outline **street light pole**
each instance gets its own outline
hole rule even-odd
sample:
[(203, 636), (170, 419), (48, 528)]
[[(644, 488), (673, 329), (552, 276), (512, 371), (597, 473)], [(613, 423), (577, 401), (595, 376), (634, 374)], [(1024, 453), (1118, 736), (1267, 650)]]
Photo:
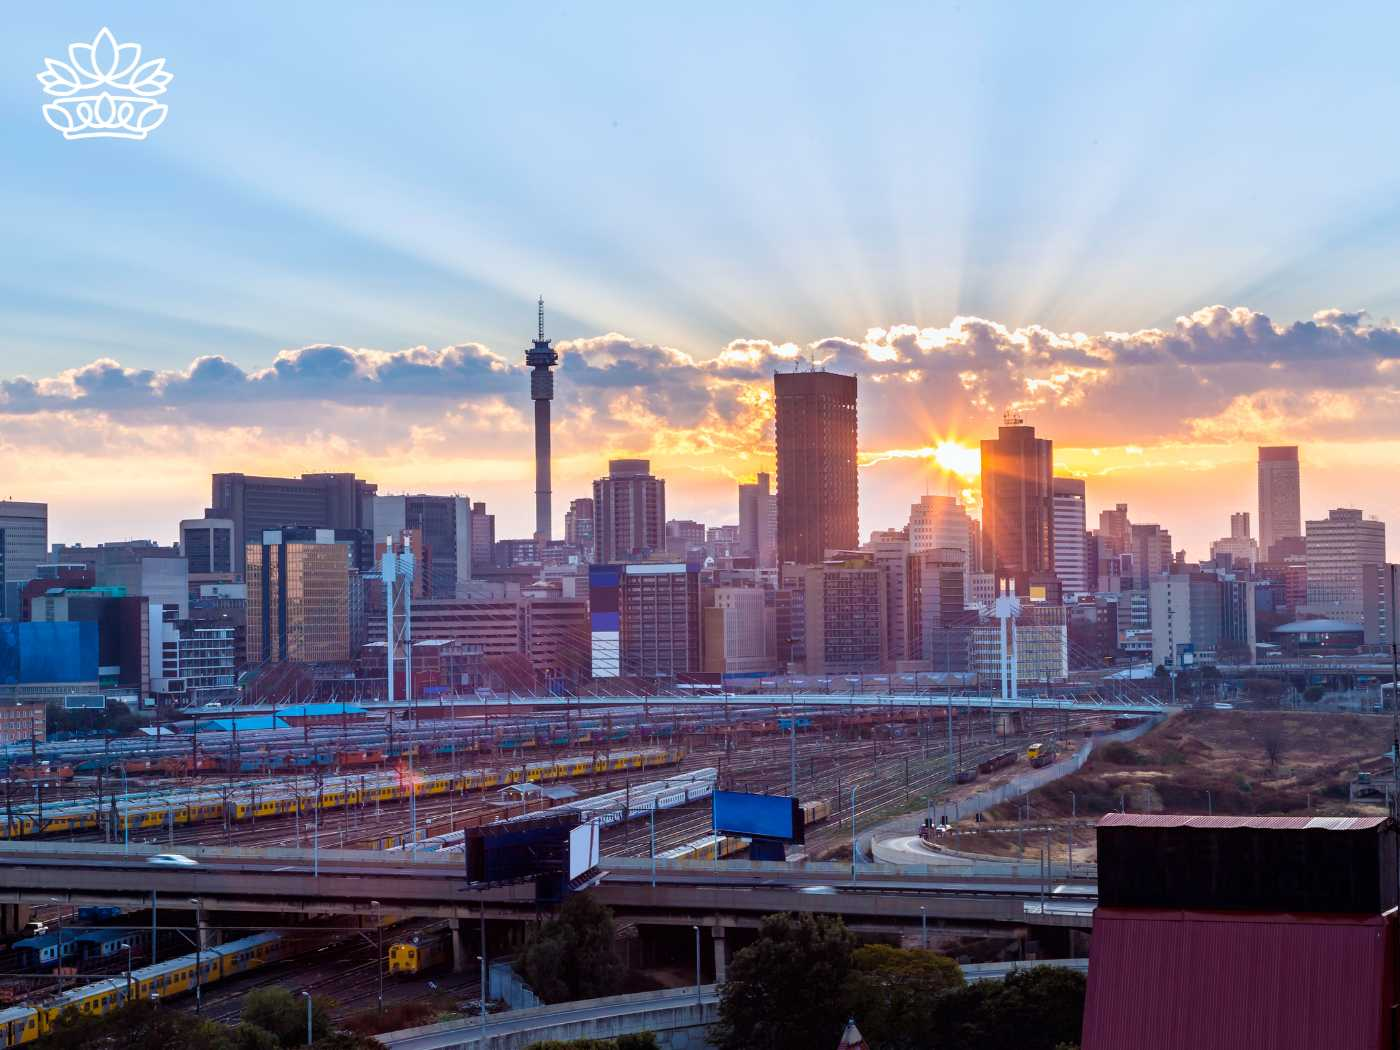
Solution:
[(56, 952), (58, 987), (58, 992), (63, 993), (63, 946), (64, 942), (63, 935), (63, 912), (61, 902), (56, 898), (48, 898), (51, 902), (58, 906), (57, 915), (57, 939)]
[(311, 995), (308, 991), (302, 991), (302, 995), (306, 1001), (306, 1045), (311, 1046), (313, 1042), (313, 1003)]
[(196, 898), (191, 898), (190, 903), (196, 906), (195, 917), (196, 926), (195, 931), (196, 955), (197, 959), (195, 976), (196, 984), (195, 988), (196, 994), (196, 1014), (202, 1013), (202, 932), (199, 921), (199, 913), (202, 908), (202, 902)]
[(922, 933), (922, 946), (924, 950), (928, 950), (928, 938), (927, 919), (926, 906), (920, 906)]
[(852, 855), (851, 868), (852, 878), (855, 878), (858, 854), (857, 845), (856, 787), (853, 783), (851, 790), (851, 839)]
[(370, 905), (376, 909), (376, 922), (378, 946), (378, 962), (377, 966), (378, 988), (378, 1012), (382, 1014), (383, 1006), (383, 990), (384, 968), (383, 937), (382, 906), (378, 900), (372, 900)]
[(701, 1006), (702, 999), (701, 994), (701, 950), (700, 927), (694, 924), (693, 928), (695, 935), (695, 954), (696, 976), (696, 997), (697, 1009)]

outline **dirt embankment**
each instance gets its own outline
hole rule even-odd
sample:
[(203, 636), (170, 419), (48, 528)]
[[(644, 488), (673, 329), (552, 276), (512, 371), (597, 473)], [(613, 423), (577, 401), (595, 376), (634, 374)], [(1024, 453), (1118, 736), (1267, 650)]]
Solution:
[[(1184, 713), (1132, 743), (1110, 743), (1095, 751), (1082, 770), (1035, 791), (1030, 799), (1033, 818), (1069, 817), (1073, 791), (1079, 816), (1091, 818), (1121, 807), (1134, 812), (1297, 815), (1344, 815), (1383, 812), (1382, 804), (1350, 804), (1347, 785), (1362, 769), (1380, 780), (1390, 776), (1390, 761), (1381, 757), (1390, 749), (1392, 726), (1389, 716), (1236, 711), (1209, 711)], [(1016, 819), (1016, 805), (1011, 803), (991, 814), (998, 820)]]

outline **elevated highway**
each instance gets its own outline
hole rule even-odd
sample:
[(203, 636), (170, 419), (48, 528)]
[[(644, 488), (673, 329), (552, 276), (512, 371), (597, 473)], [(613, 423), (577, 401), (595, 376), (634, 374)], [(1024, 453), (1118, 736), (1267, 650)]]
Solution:
[[(0, 842), (0, 903), (105, 903), (140, 908), (155, 902), (179, 908), (196, 899), (204, 911), (302, 913), (372, 916), (383, 912), (454, 918), (521, 918), (535, 915), (532, 885), (478, 887), (465, 883), (462, 857), (384, 853), (380, 851), (196, 848), (186, 850), (195, 866), (165, 866), (149, 862), (159, 847), (71, 843)], [(649, 861), (603, 858), (603, 881), (590, 893), (631, 921), (665, 924), (756, 925), (765, 914), (782, 911), (840, 914), (857, 928), (884, 929), (920, 923), (970, 930), (1027, 925), (1090, 928), (1096, 891), (1092, 884), (1045, 881), (1012, 872), (996, 875), (914, 873), (873, 866), (851, 870), (833, 865), (751, 865), (741, 862), (657, 863), (654, 874)]]

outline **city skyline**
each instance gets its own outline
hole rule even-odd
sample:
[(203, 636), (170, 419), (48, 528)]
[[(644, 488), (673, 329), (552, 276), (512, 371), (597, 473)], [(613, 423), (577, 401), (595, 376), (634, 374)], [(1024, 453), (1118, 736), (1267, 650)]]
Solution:
[[(1400, 350), (1400, 288), (1387, 276), (1396, 245), (1391, 142), (1376, 133), (1399, 101), (1382, 44), (1400, 12), (1368, 9), (1364, 40), (1331, 14), (1266, 9), (880, 9), (805, 20), (796, 7), (697, 20), (672, 11), (384, 12), (305, 5), (298, 19), (258, 2), (228, 13), (221, 39), (194, 10), (123, 10), (81, 3), (17, 14), (0, 44), (0, 64), (23, 73), (0, 81), (3, 144), (26, 161), (8, 172), (0, 212), (20, 251), (0, 259), (0, 496), (50, 502), (57, 536), (173, 535), (173, 523), (197, 511), (208, 473), (353, 471), (391, 491), (462, 492), (493, 505), (505, 536), (531, 535), (528, 382), (521, 361), (542, 292), (557, 351), (552, 530), (612, 458), (646, 457), (667, 481), (677, 517), (735, 521), (733, 486), (773, 467), (764, 392), (771, 370), (810, 355), (862, 377), (861, 534), (903, 522), (909, 502), (966, 481), (925, 472), (926, 448), (973, 449), (1012, 407), (1056, 442), (1057, 469), (1085, 477), (1088, 513), (1125, 501), (1201, 555), (1235, 511), (1253, 508), (1255, 445), (1301, 445), (1305, 518), (1348, 504), (1397, 519), (1400, 499), (1372, 481), (1400, 452), (1393, 359)], [(173, 70), (168, 121), (147, 142), (67, 142), (43, 121), (34, 70), (107, 22)], [(747, 72), (717, 79), (695, 55), (723, 53)], [(863, 70), (858, 93), (828, 75), (841, 61)], [(228, 42), (257, 41), (256, 58), (229, 63)]]

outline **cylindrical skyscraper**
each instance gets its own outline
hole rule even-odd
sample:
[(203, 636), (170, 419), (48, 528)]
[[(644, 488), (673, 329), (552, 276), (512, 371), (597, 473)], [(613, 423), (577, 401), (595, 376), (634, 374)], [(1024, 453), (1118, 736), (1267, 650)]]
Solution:
[(551, 413), (550, 404), (554, 394), (552, 369), (558, 362), (558, 354), (550, 347), (550, 341), (544, 338), (543, 301), (542, 296), (538, 303), (538, 333), (531, 349), (526, 351), (526, 365), (531, 368), (531, 397), (534, 402), (536, 469), (536, 528), (534, 537), (538, 546), (548, 542), (552, 539), (551, 453), (550, 434)]

